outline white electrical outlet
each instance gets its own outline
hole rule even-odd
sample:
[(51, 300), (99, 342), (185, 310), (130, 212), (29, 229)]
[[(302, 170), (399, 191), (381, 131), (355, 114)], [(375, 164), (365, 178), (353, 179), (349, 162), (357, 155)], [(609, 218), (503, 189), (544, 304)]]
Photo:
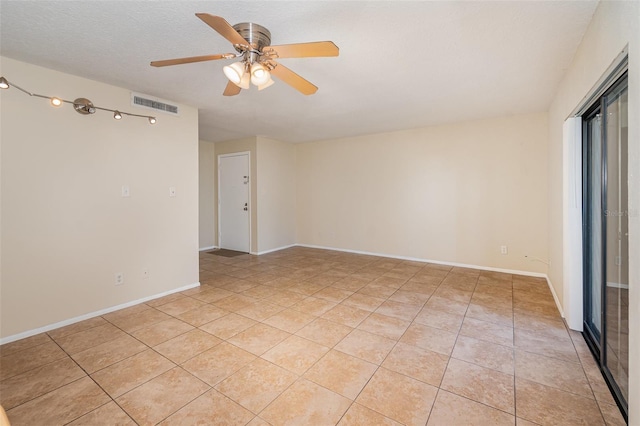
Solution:
[(124, 277), (123, 273), (116, 273), (115, 276), (115, 285), (120, 285), (124, 284)]
[(507, 255), (508, 253), (508, 247), (506, 245), (502, 245), (500, 248), (500, 253), (503, 255)]
[(124, 197), (130, 197), (130, 190), (128, 185), (123, 185), (121, 188), (121, 196)]
[(143, 279), (148, 279), (149, 277), (149, 270), (146, 268), (145, 267), (142, 271), (142, 275)]
[(169, 190), (169, 196), (171, 197), (175, 197), (176, 195), (176, 188), (174, 187), (170, 187)]

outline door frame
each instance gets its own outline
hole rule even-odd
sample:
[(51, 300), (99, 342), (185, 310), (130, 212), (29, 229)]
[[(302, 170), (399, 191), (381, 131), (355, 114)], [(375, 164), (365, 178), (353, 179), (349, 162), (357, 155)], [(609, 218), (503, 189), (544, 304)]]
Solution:
[(220, 169), (220, 164), (221, 158), (227, 157), (246, 156), (248, 161), (248, 169), (247, 173), (249, 181), (248, 182), (248, 222), (249, 244), (247, 253), (252, 254), (252, 205), (251, 201), (252, 197), (251, 185), (252, 187), (251, 162), (251, 155), (250, 151), (243, 151), (224, 154), (218, 154), (216, 163), (217, 173), (216, 172), (217, 180), (216, 188), (217, 192), (216, 196), (217, 200), (217, 225), (216, 234), (217, 244), (219, 248), (222, 248), (220, 235), (221, 223), (221, 215), (220, 213), (222, 204), (220, 197), (221, 176)]

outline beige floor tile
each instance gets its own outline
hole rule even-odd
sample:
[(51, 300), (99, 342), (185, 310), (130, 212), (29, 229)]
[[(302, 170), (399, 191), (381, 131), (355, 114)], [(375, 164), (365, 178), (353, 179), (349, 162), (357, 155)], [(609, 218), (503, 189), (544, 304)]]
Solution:
[(32, 336), (12, 342), (4, 344), (0, 346), (0, 356), (2, 357), (37, 346), (47, 343), (51, 343), (51, 339), (47, 333), (41, 333), (36, 335)]
[(301, 375), (311, 367), (320, 358), (329, 351), (329, 348), (295, 335), (292, 335), (262, 355), (263, 358), (296, 374)]
[(353, 328), (331, 321), (322, 318), (318, 318), (297, 332), (296, 335), (307, 339), (329, 348), (333, 347), (351, 332)]
[(5, 356), (0, 357), (0, 380), (5, 380), (9, 378), (36, 368), (67, 357), (66, 353), (55, 343), (49, 339), (44, 343), (18, 351), (12, 352)]
[(605, 425), (604, 421), (599, 408), (595, 400), (522, 379), (516, 378), (516, 409), (519, 417), (539, 424), (550, 425), (567, 425), (571, 424), (592, 425)]
[(513, 346), (514, 342), (514, 329), (510, 327), (502, 325), (466, 317), (463, 322), (462, 326), (459, 333), (461, 335), (499, 344), (505, 346)]
[(380, 306), (386, 299), (365, 295), (367, 294), (355, 293), (350, 296), (341, 302), (344, 305), (353, 307), (367, 311), (372, 312)]
[(260, 358), (258, 358), (245, 366), (218, 384), (215, 388), (220, 392), (249, 410), (256, 414), (260, 412), (296, 380), (299, 376)]
[(469, 306), (466, 313), (466, 317), (473, 318), (489, 322), (503, 325), (513, 327), (513, 312), (511, 308), (503, 308), (494, 306), (486, 307), (472, 302)]
[(77, 366), (75, 362), (69, 358), (62, 358), (62, 359), (28, 371), (0, 382), (0, 403), (6, 411), (25, 402), (38, 397), (48, 392), (86, 376), (83, 370)]
[(230, 292), (230, 291), (218, 288), (209, 288), (205, 290), (196, 294), (193, 294), (192, 297), (198, 300), (208, 303), (212, 303), (231, 296), (235, 293)]
[(167, 371), (176, 365), (152, 350), (147, 350), (121, 361), (90, 375), (108, 394), (115, 398)]
[(183, 368), (208, 384), (214, 386), (252, 361), (256, 359), (256, 356), (227, 342), (223, 342), (218, 345), (190, 359), (182, 365)]
[(261, 322), (279, 312), (285, 309), (284, 307), (276, 304), (264, 301), (260, 301), (237, 311), (238, 314), (252, 319)]
[(424, 425), (427, 420), (437, 393), (437, 388), (422, 382), (383, 368), (379, 368), (356, 400), (356, 402), (405, 425)]
[(116, 402), (139, 424), (156, 424), (178, 410), (191, 401), (210, 389), (210, 386), (185, 371), (178, 366), (168, 371), (117, 398)]
[(371, 312), (351, 306), (347, 306), (343, 304), (339, 304), (321, 316), (322, 318), (351, 327), (356, 327), (367, 317), (371, 314)]
[(274, 291), (273, 286), (261, 285), (271, 280), (267, 280), (267, 277), (274, 278), (278, 276), (274, 274), (258, 274), (258, 275), (250, 277), (250, 280), (256, 282), (256, 280), (264, 281), (259, 283), (260, 285), (251, 288), (242, 292), (241, 295), (251, 297), (260, 300), (265, 299), (272, 295)]
[(225, 298), (212, 302), (212, 304), (224, 310), (231, 312), (237, 312), (256, 303), (260, 299), (257, 299), (243, 295), (232, 293), (231, 295)]
[(376, 309), (376, 313), (400, 319), (407, 321), (411, 321), (417, 314), (422, 308), (422, 304), (416, 305), (412, 305), (391, 300), (386, 300)]
[(516, 350), (515, 355), (515, 371), (516, 377), (542, 384), (587, 397), (588, 398), (594, 398), (592, 391), (581, 364), (572, 362), (563, 361), (532, 353)]
[(526, 420), (519, 417), (516, 417), (516, 426), (540, 426), (536, 423)]
[(182, 321), (175, 318), (171, 318), (159, 322), (131, 333), (132, 336), (149, 346), (154, 346), (194, 329), (194, 327)]
[(23, 425), (52, 425), (65, 424), (89, 412), (110, 401), (108, 395), (88, 377), (84, 377), (21, 405), (7, 412), (9, 420), (14, 426)]
[(252, 326), (258, 323), (256, 321), (251, 319), (234, 313), (231, 313), (199, 327), (201, 329), (221, 339), (225, 340), (230, 338)]
[(222, 340), (210, 334), (198, 329), (195, 329), (190, 331), (154, 347), (155, 350), (176, 364), (181, 364), (195, 356), (219, 344)]
[[(131, 333), (135, 331), (165, 320), (170, 319), (169, 315), (154, 308), (150, 308), (137, 314), (126, 316), (122, 318), (118, 318), (110, 321), (115, 325), (126, 332)], [(72, 335), (71, 337), (76, 335)]]
[(440, 389), (433, 407), (427, 426), (450, 426), (454, 425), (477, 426), (483, 426), (487, 425), (498, 426), (515, 426), (515, 420), (514, 416), (488, 406), (448, 392)]
[(419, 292), (408, 291), (401, 288), (390, 296), (389, 300), (407, 304), (410, 305), (416, 305), (423, 306), (426, 302), (429, 299), (430, 295)]
[(416, 275), (403, 285), (399, 290), (408, 291), (419, 293), (423, 294), (427, 296), (431, 296), (435, 291), (441, 282), (441, 278), (437, 277), (427, 276), (422, 276)]
[(292, 309), (287, 308), (264, 320), (263, 323), (267, 324), (292, 334), (296, 332), (316, 318), (315, 316)]
[(354, 400), (377, 369), (377, 365), (365, 361), (360, 359), (335, 350), (331, 350), (306, 373), (304, 377), (326, 388), (342, 395), (352, 400)]
[(152, 307), (156, 307), (182, 299), (183, 299), (187, 296), (182, 293), (174, 293), (145, 302), (148, 306)]
[(313, 294), (313, 297), (319, 298), (333, 302), (337, 303), (341, 302), (353, 294), (354, 292), (334, 287), (325, 287), (325, 288)]
[(90, 348), (72, 355), (72, 357), (89, 375), (99, 370), (143, 351), (147, 349), (147, 346), (127, 334), (125, 334), (120, 337), (115, 339)]
[(397, 372), (437, 387), (439, 387), (443, 377), (449, 361), (449, 357), (445, 355), (425, 349), (402, 343), (398, 343), (392, 350), (383, 362), (382, 367), (392, 371)]
[(295, 304), (290, 308), (292, 309), (312, 315), (316, 316), (320, 316), (336, 306), (336, 302), (332, 302), (327, 300), (314, 297), (311, 296)]
[(371, 282), (365, 286), (360, 289), (357, 293), (379, 298), (386, 299), (394, 293), (397, 289), (380, 284), (379, 283)]
[(260, 414), (261, 418), (274, 425), (290, 426), (297, 425), (332, 425), (337, 423), (352, 403), (349, 399), (304, 379), (300, 379), (287, 389)]
[(579, 363), (579, 361), (575, 348), (568, 334), (562, 338), (557, 338), (554, 334), (543, 331), (534, 331), (523, 329), (515, 329), (515, 337), (514, 342), (516, 348), (526, 351), (536, 353), (566, 361)]
[(213, 305), (206, 304), (197, 308), (175, 315), (179, 319), (195, 327), (198, 327), (228, 314), (228, 312)]
[(356, 329), (335, 346), (336, 350), (352, 355), (375, 364), (380, 365), (396, 343), (395, 341), (378, 335)]
[(58, 339), (56, 341), (67, 353), (72, 355), (90, 348), (116, 339), (125, 335), (123, 331), (112, 325), (107, 323), (107, 324), (78, 332)]
[(333, 287), (338, 288), (349, 291), (356, 292), (362, 288), (370, 282), (372, 282), (365, 278), (361, 278), (353, 276), (349, 276), (341, 279), (330, 285)]
[(450, 355), (455, 343), (457, 334), (435, 328), (415, 323), (412, 323), (400, 340), (401, 342), (447, 355)]
[(374, 312), (361, 323), (357, 328), (358, 329), (366, 331), (394, 340), (399, 340), (410, 325), (410, 322), (405, 320), (380, 314)]
[(262, 419), (258, 416), (255, 416), (249, 423), (248, 422), (246, 426), (273, 426), (266, 421)]
[(458, 315), (449, 313), (442, 311), (429, 309), (428, 307), (424, 307), (417, 315), (414, 319), (414, 322), (431, 327), (447, 331), (456, 333), (460, 330), (464, 317), (463, 315)]
[(86, 320), (80, 321), (70, 325), (49, 331), (47, 333), (51, 338), (55, 340), (78, 332), (83, 331), (100, 326), (107, 324), (107, 321), (101, 317), (95, 317)]
[(607, 425), (608, 426), (626, 426), (627, 423), (622, 416), (619, 407), (615, 405), (604, 403), (598, 403), (599, 407)]
[(289, 333), (266, 324), (258, 323), (228, 339), (228, 342), (233, 344), (238, 347), (259, 356), (275, 346), (291, 335)]
[(129, 316), (136, 315), (146, 310), (153, 309), (148, 305), (143, 303), (119, 310), (102, 315), (102, 318), (110, 322), (118, 321), (124, 318)]
[(285, 290), (278, 290), (274, 291), (272, 295), (265, 299), (270, 302), (284, 307), (290, 307), (303, 300), (308, 296), (298, 293)]
[(468, 302), (464, 302), (452, 300), (442, 297), (438, 296), (434, 293), (426, 303), (425, 308), (432, 310), (442, 311), (456, 315), (464, 315), (468, 307)]
[(370, 426), (374, 425), (379, 426), (401, 426), (401, 424), (378, 413), (357, 403), (353, 403), (349, 409), (342, 418), (338, 424), (338, 426)]
[(495, 370), (512, 375), (514, 374), (514, 352), (513, 348), (460, 335), (457, 339), (453, 352), (451, 356), (454, 358)]
[(111, 401), (106, 404), (101, 406), (68, 424), (70, 426), (137, 426), (137, 424), (129, 417), (127, 413), (120, 408), (115, 402)]
[(218, 426), (245, 425), (255, 416), (252, 413), (220, 393), (214, 389), (212, 389), (185, 406), (165, 420), (159, 425), (168, 426), (180, 426), (197, 425)]
[(136, 426), (136, 424), (127, 413), (114, 402), (110, 401), (102, 406), (69, 423), (69, 426)]
[(394, 289), (398, 289), (404, 285), (411, 276), (404, 278), (400, 278), (397, 276), (389, 276), (387, 272), (387, 275), (382, 276), (374, 280), (373, 283), (387, 287), (389, 287)]
[(510, 375), (452, 358), (447, 367), (441, 386), (441, 388), (456, 394), (482, 403), (509, 413), (514, 414), (514, 377)]

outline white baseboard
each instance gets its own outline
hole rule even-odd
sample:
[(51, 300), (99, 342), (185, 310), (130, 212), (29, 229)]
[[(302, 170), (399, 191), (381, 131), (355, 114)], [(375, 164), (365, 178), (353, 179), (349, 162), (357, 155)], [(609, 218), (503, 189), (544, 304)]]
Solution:
[(199, 248), (199, 250), (200, 252), (205, 251), (214, 250), (212, 249), (216, 249), (219, 247), (215, 246), (211, 246), (207, 247)]
[(252, 252), (249, 254), (256, 255), (262, 255), (278, 251), (286, 249), (293, 247), (298, 246), (298, 244), (291, 244), (289, 245), (280, 247), (272, 249), (262, 251), (258, 252)]
[(116, 306), (111, 307), (100, 310), (48, 325), (3, 338), (0, 338), (0, 345), (8, 343), (35, 335), (75, 323), (122, 309), (175, 293), (188, 290), (200, 286), (200, 282), (191, 284), (175, 289), (121, 304)]

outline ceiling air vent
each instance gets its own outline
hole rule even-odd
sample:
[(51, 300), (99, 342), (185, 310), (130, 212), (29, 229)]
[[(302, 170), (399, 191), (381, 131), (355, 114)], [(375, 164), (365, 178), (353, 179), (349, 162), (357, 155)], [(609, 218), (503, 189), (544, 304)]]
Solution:
[(166, 113), (174, 115), (179, 115), (179, 110), (178, 106), (170, 104), (163, 100), (147, 95), (140, 94), (131, 92), (131, 102), (133, 106), (141, 107), (147, 109), (156, 111), (160, 111)]

